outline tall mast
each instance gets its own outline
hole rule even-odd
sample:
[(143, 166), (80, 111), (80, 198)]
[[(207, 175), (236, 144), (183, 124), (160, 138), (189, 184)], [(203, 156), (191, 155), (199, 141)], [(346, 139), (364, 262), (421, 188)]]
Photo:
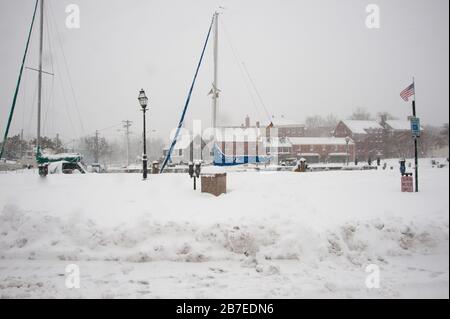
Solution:
[(40, 27), (39, 58), (39, 62), (38, 85), (38, 101), (37, 124), (37, 132), (36, 149), (38, 155), (40, 151), (41, 124), (41, 113), (42, 91), (42, 67), (43, 45), (43, 39), (44, 17), (44, 0), (40, 0)]
[(214, 18), (214, 78), (212, 92), (212, 128), (216, 128), (217, 107), (218, 97), (219, 99), (218, 78), (218, 23), (219, 13), (215, 11)]

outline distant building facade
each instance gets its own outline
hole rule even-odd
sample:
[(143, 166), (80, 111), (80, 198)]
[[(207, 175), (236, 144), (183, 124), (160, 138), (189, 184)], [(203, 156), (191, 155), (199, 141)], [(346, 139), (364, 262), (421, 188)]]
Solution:
[[(366, 161), (378, 158), (412, 157), (414, 150), (409, 120), (387, 120), (383, 117), (380, 122), (369, 120), (341, 120), (332, 132), (332, 137), (316, 136), (309, 136), (306, 132), (304, 125), (283, 118), (273, 118), (273, 122), (261, 127), (259, 122), (251, 123), (248, 115), (242, 124), (237, 126), (225, 126), (217, 128), (215, 138), (205, 142), (198, 136), (193, 141), (184, 134), (179, 139), (175, 146), (171, 158), (172, 164), (185, 163), (195, 160), (201, 159), (205, 162), (212, 162), (214, 155), (214, 143), (223, 155), (231, 157), (242, 156), (273, 156), (273, 161), (282, 162), (294, 161), (304, 158), (310, 163), (318, 162), (339, 163), (350, 161)], [(170, 144), (164, 150), (164, 156), (168, 152)]]
[(305, 125), (285, 118), (282, 116), (278, 118), (273, 117), (272, 122), (267, 124), (266, 129), (266, 136), (272, 136), (271, 129), (275, 129), (277, 132), (277, 137), (305, 137)]
[(355, 156), (355, 144), (350, 138), (347, 145), (346, 138), (330, 137), (297, 137), (295, 138), (288, 138), (292, 145), (292, 153), (299, 158), (305, 158), (310, 163), (326, 162), (341, 163), (346, 162), (348, 156), (349, 161), (353, 161)]
[(379, 157), (384, 157), (384, 128), (377, 121), (365, 120), (343, 120), (338, 123), (334, 132), (334, 136), (342, 138), (349, 137), (352, 139), (355, 145), (355, 158), (361, 161), (365, 161)]

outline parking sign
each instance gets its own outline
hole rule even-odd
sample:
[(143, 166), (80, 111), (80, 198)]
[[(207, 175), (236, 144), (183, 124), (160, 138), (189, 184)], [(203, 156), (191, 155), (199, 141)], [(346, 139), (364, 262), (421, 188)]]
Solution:
[(411, 120), (411, 132), (413, 136), (418, 137), (420, 136), (420, 119), (417, 117), (412, 117)]

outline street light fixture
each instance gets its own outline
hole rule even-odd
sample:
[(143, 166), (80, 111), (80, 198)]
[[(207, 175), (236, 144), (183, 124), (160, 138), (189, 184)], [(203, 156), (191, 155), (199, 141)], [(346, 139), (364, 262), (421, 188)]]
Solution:
[(146, 119), (145, 114), (148, 109), (147, 108), (148, 102), (148, 98), (145, 93), (146, 92), (142, 89), (141, 88), (138, 98), (141, 108), (143, 112), (143, 154), (142, 158), (143, 164), (143, 179), (145, 180), (147, 177), (147, 160), (146, 141)]
[(350, 165), (349, 164), (349, 144), (350, 140), (351, 140), (349, 136), (347, 136), (345, 137), (346, 145), (346, 166)]

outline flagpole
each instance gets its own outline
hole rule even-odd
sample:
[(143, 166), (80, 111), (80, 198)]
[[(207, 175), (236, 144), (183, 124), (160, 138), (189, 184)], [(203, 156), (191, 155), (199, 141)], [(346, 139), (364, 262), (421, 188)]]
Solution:
[(416, 108), (415, 103), (416, 99), (415, 86), (415, 79), (413, 76), (413, 83), (414, 93), (414, 97), (412, 103), (412, 108), (413, 116), (416, 117)]
[[(419, 191), (418, 174), (418, 138), (415, 134), (414, 139), (414, 145), (415, 165), (415, 192), (417, 192)], [(413, 97), (412, 104), (412, 108), (413, 116), (415, 119), (416, 115), (416, 97), (415, 80), (413, 76), (414, 99)], [(420, 126), (419, 128), (419, 133), (420, 131)]]

